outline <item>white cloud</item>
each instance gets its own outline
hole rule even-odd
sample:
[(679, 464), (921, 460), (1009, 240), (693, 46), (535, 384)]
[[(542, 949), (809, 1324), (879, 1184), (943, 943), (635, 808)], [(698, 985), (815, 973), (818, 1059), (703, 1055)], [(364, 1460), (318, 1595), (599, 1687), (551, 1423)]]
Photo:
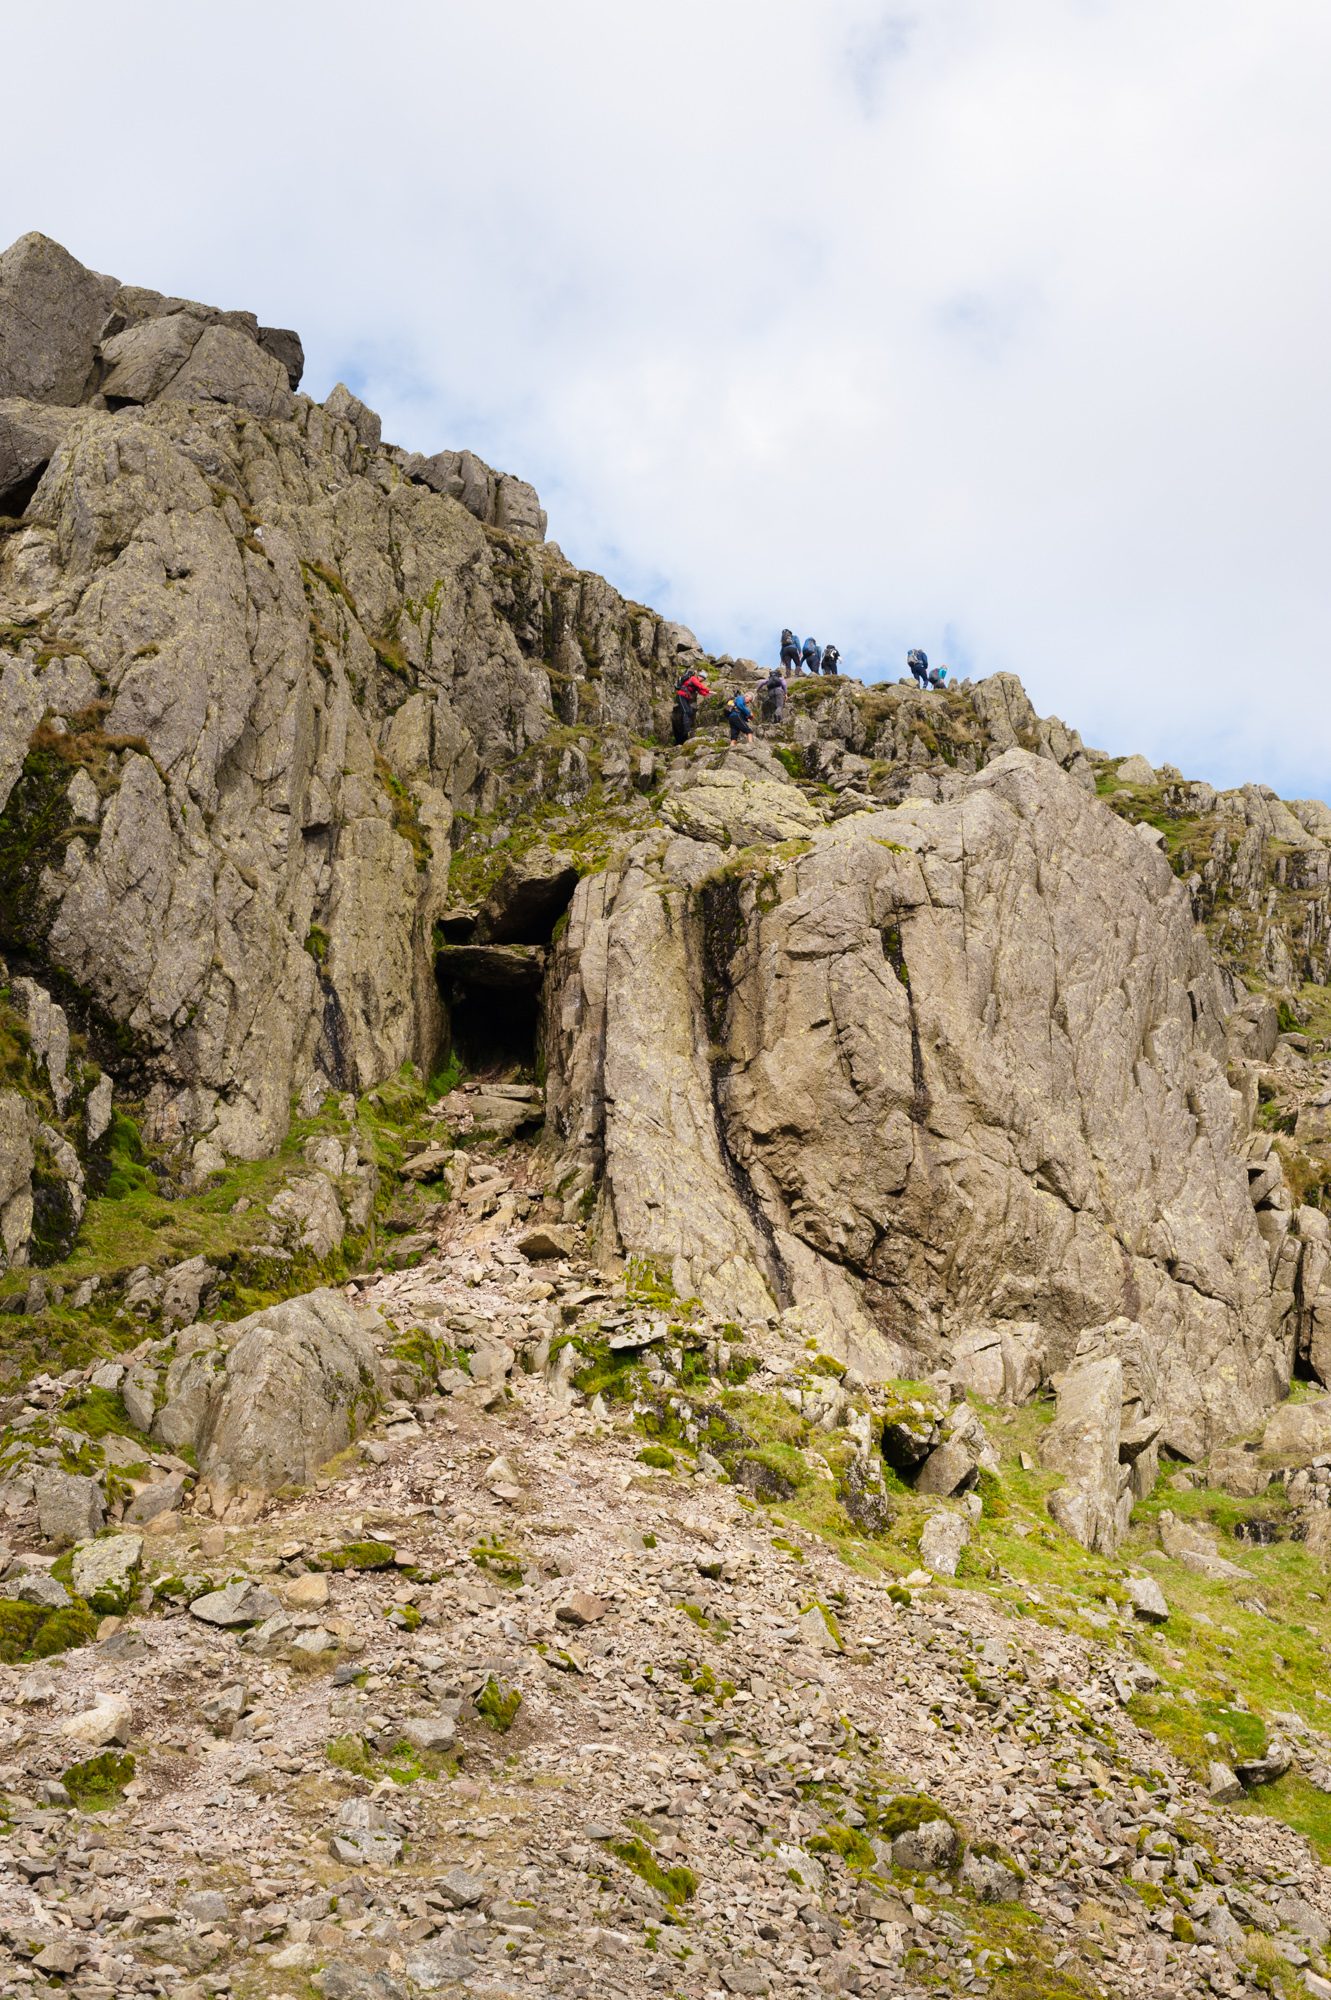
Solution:
[(502, 10), (403, 0), (375, 16), (344, 3), (186, 10), (154, 0), (120, 8), (110, 42), (88, 36), (83, 7), (58, 3), (6, 21), (12, 162), (0, 199), (0, 238), (41, 226), (102, 268), (299, 326), (315, 394), (351, 373), (402, 443), (467, 444), (538, 483), (567, 552), (693, 624), (712, 647), (766, 652), (786, 621), (838, 642), (855, 671), (894, 673), (911, 642), (974, 672), (1016, 668), (1037, 700), (1103, 741), (1232, 782), (1249, 775), (1294, 793), (1329, 789), (1327, 482), (1331, 424), (1322, 384), (1331, 330), (1331, 278), (1324, 252), (1331, 207), (1331, 13), (1309, 0), (922, 0), (914, 6), (851, 0), (684, 0), (668, 9), (513, 0)]

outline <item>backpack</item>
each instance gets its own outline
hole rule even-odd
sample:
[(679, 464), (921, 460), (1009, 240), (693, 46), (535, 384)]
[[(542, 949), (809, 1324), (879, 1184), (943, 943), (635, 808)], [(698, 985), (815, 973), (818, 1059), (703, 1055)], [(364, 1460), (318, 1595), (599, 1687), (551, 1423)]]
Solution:
[(810, 636), (803, 643), (802, 652), (804, 657), (816, 659), (821, 658), (821, 650), (816, 639)]
[(913, 649), (907, 653), (907, 666), (913, 669), (918, 668), (928, 669), (927, 655), (919, 649)]

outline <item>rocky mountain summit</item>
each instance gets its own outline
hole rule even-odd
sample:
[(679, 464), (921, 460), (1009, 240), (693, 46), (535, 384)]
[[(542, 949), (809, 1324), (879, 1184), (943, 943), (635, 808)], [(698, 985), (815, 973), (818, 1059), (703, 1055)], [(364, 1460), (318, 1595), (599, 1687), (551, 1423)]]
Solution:
[(670, 696), (687, 662), (723, 686), (758, 674), (566, 561), (532, 487), (459, 449), (405, 450), (344, 384), (312, 400), (296, 333), (93, 273), (43, 236), (0, 257), (0, 1949), (6, 1990), (411, 2000), (422, 1993), (1023, 1995), (1331, 1993), (1331, 1719), (1325, 1715), (1331, 1510), (1331, 810), (1093, 750), (1004, 675), (947, 688), (797, 681), (782, 725), (731, 751), (712, 725), (671, 749)]

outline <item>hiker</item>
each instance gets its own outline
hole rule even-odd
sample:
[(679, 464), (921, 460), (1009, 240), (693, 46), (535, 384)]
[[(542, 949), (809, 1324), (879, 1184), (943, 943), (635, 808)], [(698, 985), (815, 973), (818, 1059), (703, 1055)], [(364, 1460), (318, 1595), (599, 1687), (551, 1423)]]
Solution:
[(742, 692), (737, 691), (726, 704), (726, 714), (730, 731), (730, 748), (740, 741), (751, 742), (753, 737), (751, 710)]
[(816, 640), (811, 636), (805, 638), (802, 649), (802, 659), (804, 668), (811, 674), (817, 675), (820, 669), (821, 657), (821, 648)]
[(821, 673), (826, 676), (834, 676), (838, 675), (839, 651), (834, 645), (829, 645), (823, 649), (821, 660)]
[(799, 674), (801, 665), (801, 655), (799, 642), (790, 628), (783, 628), (781, 635), (780, 650), (780, 662), (782, 667)]
[(935, 669), (930, 670), (928, 674), (928, 685), (934, 689), (942, 688), (945, 683), (948, 669), (945, 665)]
[(676, 690), (671, 723), (672, 737), (677, 746), (688, 742), (696, 727), (698, 701), (711, 695), (711, 690), (696, 670), (690, 670)]
[(787, 684), (782, 668), (776, 667), (757, 685), (756, 694), (759, 704), (759, 711), (763, 721), (771, 725), (778, 726), (782, 723), (787, 695)]
[(927, 656), (922, 650), (913, 649), (907, 653), (907, 665), (917, 684), (922, 688), (929, 687), (929, 669)]

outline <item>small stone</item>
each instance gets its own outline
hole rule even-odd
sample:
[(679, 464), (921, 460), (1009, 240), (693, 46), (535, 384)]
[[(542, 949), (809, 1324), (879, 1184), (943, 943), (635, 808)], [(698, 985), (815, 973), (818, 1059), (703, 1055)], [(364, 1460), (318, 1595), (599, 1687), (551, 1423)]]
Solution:
[(430, 1882), (431, 1894), (448, 1908), (456, 1910), (472, 1908), (480, 1904), (485, 1893), (485, 1884), (481, 1878), (460, 1866), (452, 1866)]
[(232, 1627), (258, 1623), (278, 1615), (282, 1608), (274, 1593), (249, 1579), (241, 1578), (222, 1589), (208, 1593), (194, 1600), (189, 1607), (190, 1614), (203, 1622), (220, 1627)]
[(556, 1619), (561, 1623), (580, 1628), (598, 1622), (605, 1617), (610, 1607), (601, 1599), (581, 1589), (575, 1589), (556, 1608)]
[(226, 1897), (216, 1890), (204, 1890), (195, 1892), (186, 1898), (183, 1907), (186, 1913), (199, 1923), (210, 1927), (224, 1924), (229, 1920), (230, 1912)]
[(1218, 1760), (1213, 1760), (1208, 1764), (1207, 1787), (1211, 1799), (1217, 1803), (1233, 1802), (1243, 1797), (1243, 1789), (1234, 1770), (1228, 1765)]
[(282, 1593), (289, 1609), (320, 1609), (329, 1602), (329, 1584), (326, 1576), (318, 1572), (311, 1572), (291, 1579), (282, 1586)]
[(401, 1735), (417, 1749), (428, 1752), (439, 1752), (450, 1748), (456, 1740), (456, 1725), (451, 1719), (441, 1716), (408, 1718), (401, 1726)]
[(15, 1586), (13, 1594), (18, 1601), (49, 1609), (58, 1609), (69, 1604), (70, 1596), (64, 1585), (44, 1571), (35, 1570), (24, 1573)]
[(574, 1246), (574, 1231), (565, 1225), (539, 1224), (523, 1234), (518, 1241), (518, 1248), (524, 1256), (533, 1261), (555, 1258), (566, 1258), (572, 1254)]

